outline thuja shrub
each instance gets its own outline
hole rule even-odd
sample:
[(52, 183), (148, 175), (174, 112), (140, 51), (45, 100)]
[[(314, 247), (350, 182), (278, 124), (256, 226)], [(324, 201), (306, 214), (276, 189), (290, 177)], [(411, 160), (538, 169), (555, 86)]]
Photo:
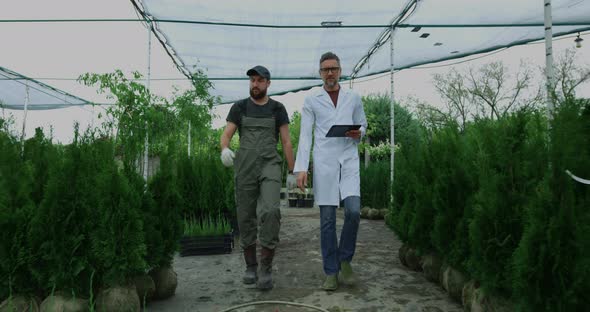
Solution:
[[(590, 303), (587, 294), (590, 284), (590, 188), (568, 176), (566, 169), (583, 178), (590, 177), (590, 111), (588, 102), (570, 100), (557, 109), (549, 130), (543, 113), (531, 111), (520, 111), (496, 120), (482, 119), (467, 123), (463, 134), (451, 129), (439, 129), (432, 132), (428, 146), (413, 150), (404, 146), (396, 156), (396, 182), (393, 187), (395, 202), (388, 222), (403, 241), (423, 248), (431, 243), (442, 253), (446, 260), (466, 271), (479, 282), (486, 291), (508, 296), (518, 304), (518, 311), (583, 311)], [(415, 222), (419, 216), (426, 217), (419, 225), (426, 230), (429, 216), (423, 208), (424, 198), (428, 198), (436, 211), (434, 226), (428, 238), (422, 236)], [(430, 192), (421, 189), (431, 177)], [(425, 162), (435, 162), (432, 166), (424, 165)]]
[(72, 143), (66, 147), (61, 161), (54, 166), (49, 178), (43, 199), (37, 211), (32, 219), (28, 239), (34, 252), (31, 267), (31, 271), (42, 290), (46, 293), (54, 289), (83, 294), (89, 293), (91, 275), (93, 270), (91, 266), (89, 235), (97, 225), (95, 218), (99, 194), (96, 190), (97, 165), (89, 152), (89, 138), (80, 137), (77, 129)]
[(390, 165), (389, 160), (381, 160), (383, 161), (371, 162), (367, 168), (361, 163), (360, 176), (361, 196), (362, 206), (368, 206), (372, 208), (379, 208), (377, 209), (388, 208), (390, 205), (390, 192), (391, 188), (390, 177)]
[(126, 168), (123, 172), (129, 182), (130, 187), (140, 196), (141, 204), (140, 202), (141, 218), (143, 224), (144, 240), (146, 250), (145, 255), (145, 261), (147, 270), (154, 268), (159, 267), (160, 260), (164, 257), (164, 249), (166, 246), (164, 243), (162, 233), (158, 230), (161, 221), (158, 218), (157, 206), (152, 193), (147, 187), (145, 181), (141, 175), (134, 170)]
[[(174, 254), (179, 249), (179, 240), (182, 235), (182, 199), (177, 187), (177, 178), (175, 170), (177, 159), (170, 154), (163, 154), (161, 157), (161, 165), (159, 171), (152, 177), (148, 183), (148, 191), (153, 197), (153, 203), (149, 198), (147, 203), (149, 206), (143, 208), (151, 210), (151, 217), (152, 221), (149, 228), (145, 229), (148, 242), (151, 238), (155, 241), (161, 239), (161, 246), (159, 250), (160, 254), (149, 255), (152, 266), (159, 267), (167, 266), (171, 265)], [(153, 243), (149, 241), (148, 246)]]
[(431, 238), (431, 234), (434, 224), (435, 211), (432, 205), (432, 182), (434, 178), (434, 173), (433, 169), (436, 164), (436, 154), (434, 156), (430, 147), (431, 142), (417, 146), (419, 150), (417, 157), (412, 160), (413, 164), (412, 166), (417, 174), (414, 186), (415, 195), (413, 207), (408, 207), (414, 211), (410, 221), (408, 233), (410, 245), (415, 247), (421, 252), (426, 252), (433, 249)]
[(113, 143), (109, 140), (95, 140), (89, 147), (89, 151), (92, 155), (93, 163), (97, 165), (95, 191), (98, 195), (94, 213), (96, 227), (90, 232), (91, 262), (96, 273), (98, 283), (102, 286), (113, 286), (122, 285), (127, 282), (129, 278), (145, 271), (147, 267), (145, 259), (146, 251), (143, 228), (143, 221), (141, 207), (141, 195), (136, 188), (132, 187), (124, 174), (120, 173), (114, 160)]
[(435, 211), (435, 218), (431, 238), (435, 250), (441, 255), (445, 257), (446, 261), (455, 267), (465, 270), (466, 266), (465, 261), (469, 253), (468, 229), (469, 215), (469, 203), (476, 187), (476, 179), (472, 156), (468, 153), (467, 144), (468, 140), (465, 135), (456, 124), (450, 124), (433, 134), (430, 149), (436, 159), (432, 167), (433, 177), (432, 184), (432, 206)]
[(473, 199), (473, 216), (469, 224), (470, 252), (468, 262), (468, 270), (473, 277), (480, 281), (482, 286), (489, 291), (509, 294), (511, 289), (510, 270), (511, 258), (522, 236), (524, 210), (544, 172), (547, 164), (544, 134), (545, 123), (541, 113), (536, 112), (520, 111), (495, 121), (487, 120), (478, 121), (471, 130), (476, 132), (477, 139), (475, 153), (475, 165), (477, 169), (478, 186)]
[(523, 236), (513, 257), (513, 293), (521, 311), (583, 311), (590, 305), (590, 300), (587, 294), (590, 287), (590, 209), (590, 186), (575, 181), (568, 176), (565, 170), (586, 178), (590, 176), (590, 107), (587, 102), (570, 99), (557, 108), (551, 124), (549, 161), (551, 165), (546, 167), (544, 179), (537, 186), (533, 198), (526, 207), (526, 220)]
[(187, 155), (183, 153), (179, 158), (177, 169), (177, 179), (178, 191), (181, 197), (181, 204), (183, 217), (187, 217), (193, 215), (200, 215), (199, 207), (200, 183), (199, 178), (196, 174), (195, 162)]
[(419, 197), (423, 195), (424, 181), (424, 173), (420, 171), (425, 168), (423, 164), (426, 152), (426, 140), (415, 144), (402, 146), (396, 153), (394, 165), (395, 167), (395, 175), (393, 189), (394, 197), (394, 201), (390, 216), (387, 223), (403, 242), (415, 242), (416, 238), (411, 237), (410, 231), (412, 220), (414, 220), (416, 212), (416, 207), (423, 201)]
[(34, 185), (31, 166), (22, 160), (20, 153), (20, 146), (15, 138), (4, 132), (0, 131), (0, 264), (0, 301), (12, 294), (23, 294), (32, 293), (38, 288), (31, 275), (29, 268), (32, 258), (32, 251), (28, 242), (27, 237), (31, 219), (36, 209), (30, 193)]
[(32, 186), (31, 195), (35, 205), (39, 205), (44, 195), (44, 190), (48, 181), (51, 167), (59, 161), (59, 147), (52, 144), (51, 139), (46, 137), (41, 128), (35, 128), (35, 135), (31, 138), (25, 141), (24, 148), (23, 159), (31, 163), (33, 178), (35, 183)]

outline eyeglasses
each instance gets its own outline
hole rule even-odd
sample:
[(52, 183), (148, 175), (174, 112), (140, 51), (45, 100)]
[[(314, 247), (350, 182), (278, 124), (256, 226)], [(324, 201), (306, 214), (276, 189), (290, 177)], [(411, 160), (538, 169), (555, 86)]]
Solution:
[(320, 71), (322, 74), (331, 73), (329, 72), (336, 73), (340, 70), (340, 67), (330, 67), (326, 68), (320, 68)]

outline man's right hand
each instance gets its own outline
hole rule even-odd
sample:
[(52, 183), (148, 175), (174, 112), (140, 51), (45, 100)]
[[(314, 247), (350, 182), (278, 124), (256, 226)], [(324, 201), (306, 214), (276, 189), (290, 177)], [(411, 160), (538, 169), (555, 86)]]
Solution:
[(303, 193), (305, 190), (307, 183), (307, 172), (303, 171), (302, 172), (298, 172), (297, 177), (297, 185)]
[(228, 148), (224, 148), (222, 151), (221, 156), (221, 160), (224, 165), (224, 166), (228, 167), (232, 166), (234, 161), (235, 155), (233, 151), (232, 151)]

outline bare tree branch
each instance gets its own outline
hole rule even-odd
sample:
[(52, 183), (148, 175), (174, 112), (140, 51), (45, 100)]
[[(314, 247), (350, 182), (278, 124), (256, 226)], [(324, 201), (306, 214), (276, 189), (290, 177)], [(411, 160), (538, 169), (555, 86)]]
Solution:
[(555, 65), (556, 79), (554, 86), (551, 86), (555, 104), (559, 105), (564, 101), (568, 99), (575, 98), (575, 91), (578, 86), (590, 80), (590, 67), (587, 65), (577, 65), (578, 60), (576, 56), (576, 51), (573, 49), (569, 49), (562, 55), (561, 55)]

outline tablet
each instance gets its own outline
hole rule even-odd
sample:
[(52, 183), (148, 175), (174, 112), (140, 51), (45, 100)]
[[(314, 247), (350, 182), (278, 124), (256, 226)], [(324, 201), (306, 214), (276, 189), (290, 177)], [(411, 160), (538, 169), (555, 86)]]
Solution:
[(329, 130), (327, 134), (326, 133), (326, 137), (345, 137), (345, 133), (350, 130), (356, 130), (360, 129), (361, 125), (333, 125)]

